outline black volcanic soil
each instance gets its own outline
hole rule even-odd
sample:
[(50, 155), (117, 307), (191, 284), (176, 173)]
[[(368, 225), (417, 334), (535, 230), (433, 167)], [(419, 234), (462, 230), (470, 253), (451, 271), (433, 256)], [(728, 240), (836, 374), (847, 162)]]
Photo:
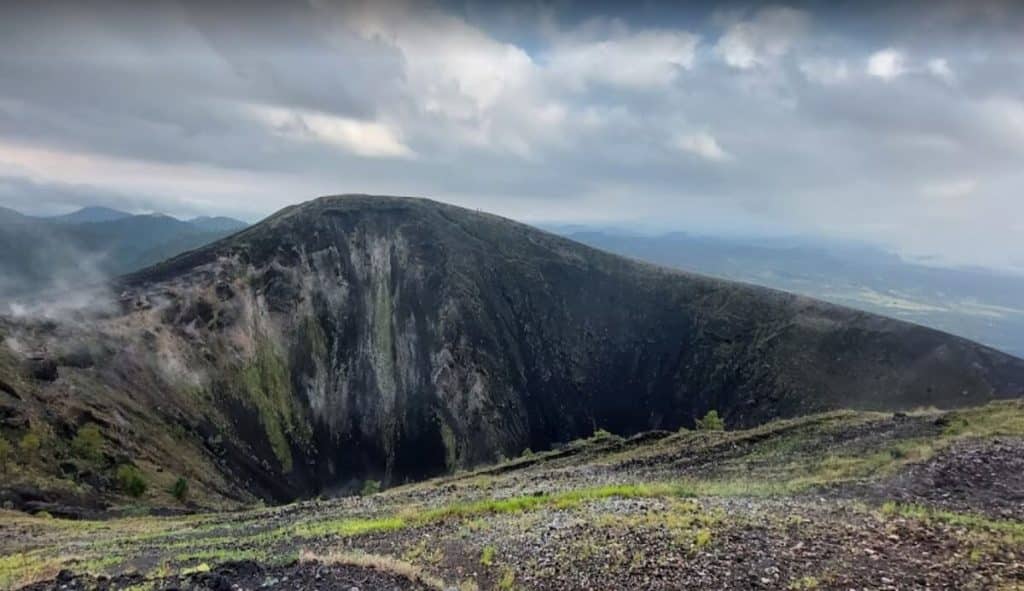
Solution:
[(227, 591), (265, 589), (269, 590), (322, 591), (430, 591), (429, 587), (402, 577), (366, 567), (298, 563), (289, 566), (267, 568), (251, 561), (223, 564), (211, 571), (148, 581), (139, 575), (123, 575), (112, 577), (77, 576), (70, 572), (61, 573), (55, 580), (25, 587), (23, 591), (110, 591), (127, 589), (144, 584), (153, 591)]

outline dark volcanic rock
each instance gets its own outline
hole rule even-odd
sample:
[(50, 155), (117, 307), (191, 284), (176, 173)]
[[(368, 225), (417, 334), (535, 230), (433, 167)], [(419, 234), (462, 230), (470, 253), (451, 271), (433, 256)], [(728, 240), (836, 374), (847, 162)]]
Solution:
[(0, 489), (0, 505), (33, 514), (44, 511), (55, 517), (74, 519), (86, 519), (96, 518), (104, 515), (108, 507), (101, 501), (83, 494), (59, 490), (42, 490), (29, 486), (20, 486), (16, 487)]
[(95, 330), (121, 340), (96, 378), (174, 416), (215, 425), (217, 465), (250, 491), (277, 499), (355, 488), (366, 477), (396, 483), (568, 441), (602, 428), (623, 434), (688, 426), (710, 409), (718, 409), (730, 426), (751, 425), (777, 417), (843, 407), (882, 409), (973, 404), (1024, 393), (1024, 361), (937, 331), (776, 291), (663, 269), (614, 256), (506, 219), (421, 199), (346, 196), (325, 198), (289, 208), (232, 237), (129, 276), (116, 287), (124, 298), (152, 303), (143, 309), (130, 309)]
[(400, 576), (365, 567), (342, 565), (325, 565), (314, 563), (300, 563), (282, 567), (266, 568), (254, 562), (248, 561), (224, 564), (211, 571), (159, 580), (148, 581), (137, 575), (124, 575), (111, 578), (75, 574), (70, 571), (61, 571), (54, 580), (24, 587), (23, 591), (54, 591), (58, 590), (79, 591), (104, 591), (129, 588), (146, 584), (148, 588), (165, 591), (231, 591), (235, 589), (264, 589), (270, 591), (341, 591), (385, 589), (391, 591), (427, 591), (433, 587)]
[(28, 371), (31, 376), (38, 380), (52, 382), (58, 378), (58, 365), (54, 360), (45, 357), (37, 356), (29, 359), (28, 364)]
[(984, 514), (996, 519), (1024, 520), (1024, 441), (1016, 437), (991, 440), (971, 440), (959, 442), (928, 461), (912, 465), (908, 470), (881, 483), (874, 483), (866, 487), (868, 494), (883, 499), (893, 499), (908, 503), (928, 503), (957, 511)]

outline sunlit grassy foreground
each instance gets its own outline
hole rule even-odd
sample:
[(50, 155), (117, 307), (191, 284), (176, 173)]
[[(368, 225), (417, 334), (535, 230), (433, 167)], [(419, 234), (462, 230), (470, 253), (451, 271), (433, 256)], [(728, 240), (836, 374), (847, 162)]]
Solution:
[[(138, 517), (101, 521), (71, 521), (0, 512), (0, 590), (51, 577), (62, 568), (102, 574), (139, 570), (155, 578), (236, 560), (256, 560), (270, 565), (296, 561), (302, 551), (310, 561), (309, 547), (330, 547), (337, 540), (352, 540), (356, 545), (363, 536), (386, 535), (444, 524), (469, 526), (481, 520), (551, 511), (575, 512), (610, 499), (663, 499), (665, 507), (630, 526), (675, 528), (682, 543), (697, 549), (712, 542), (716, 524), (739, 517), (703, 510), (700, 500), (718, 497), (782, 498), (818, 488), (883, 478), (898, 472), (905, 464), (926, 460), (959, 439), (1024, 435), (1024, 404), (1014, 401), (944, 414), (933, 411), (920, 411), (935, 428), (927, 434), (891, 439), (871, 450), (835, 448), (824, 444), (836, 430), (862, 425), (885, 425), (891, 414), (840, 412), (771, 423), (751, 430), (716, 432), (683, 432), (633, 446), (611, 435), (574, 443), (576, 456), (558, 465), (556, 452), (509, 462), (499, 470), (491, 468), (394, 489), (359, 500), (310, 502), (241, 512), (168, 518)], [(592, 484), (572, 478), (573, 463), (609, 469), (632, 462), (671, 456), (699, 457), (731, 450), (705, 472), (678, 478)], [(860, 509), (881, 519), (907, 519), (943, 523), (983, 534), (1000, 543), (1024, 544), (1024, 524), (919, 506), (890, 504)], [(510, 484), (519, 464), (537, 470), (558, 466), (568, 477), (542, 481), (527, 493)], [(621, 516), (587, 513), (597, 527), (623, 520)], [(387, 557), (358, 558), (346, 553), (344, 560), (387, 563)], [(422, 580), (434, 584), (438, 579), (422, 573)], [(414, 493), (430, 492), (429, 502)]]

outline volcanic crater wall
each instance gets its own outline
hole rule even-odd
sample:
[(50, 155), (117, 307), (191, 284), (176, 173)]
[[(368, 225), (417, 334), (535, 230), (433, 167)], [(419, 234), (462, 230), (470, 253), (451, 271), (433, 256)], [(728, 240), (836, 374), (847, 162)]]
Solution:
[(775, 291), (671, 271), (610, 255), (505, 219), (420, 199), (347, 196), (326, 198), (287, 209), (230, 238), (125, 278), (120, 284), (125, 310), (95, 327), (133, 344), (108, 364), (150, 368), (121, 373), (158, 406), (169, 407), (218, 454), (220, 467), (257, 494), (281, 500), (354, 487), (365, 478), (400, 483), (589, 435), (598, 427), (622, 434), (690, 425), (712, 407), (732, 426), (749, 425), (779, 417), (841, 407), (893, 409), (923, 405), (954, 406), (1022, 394), (1024, 361), (943, 333)]

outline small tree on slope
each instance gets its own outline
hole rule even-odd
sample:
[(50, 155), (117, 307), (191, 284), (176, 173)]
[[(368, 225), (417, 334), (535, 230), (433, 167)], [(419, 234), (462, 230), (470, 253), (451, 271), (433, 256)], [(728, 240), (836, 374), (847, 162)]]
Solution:
[(703, 419), (696, 419), (696, 426), (698, 430), (725, 430), (725, 425), (723, 420), (718, 414), (717, 410), (712, 409), (707, 412)]

